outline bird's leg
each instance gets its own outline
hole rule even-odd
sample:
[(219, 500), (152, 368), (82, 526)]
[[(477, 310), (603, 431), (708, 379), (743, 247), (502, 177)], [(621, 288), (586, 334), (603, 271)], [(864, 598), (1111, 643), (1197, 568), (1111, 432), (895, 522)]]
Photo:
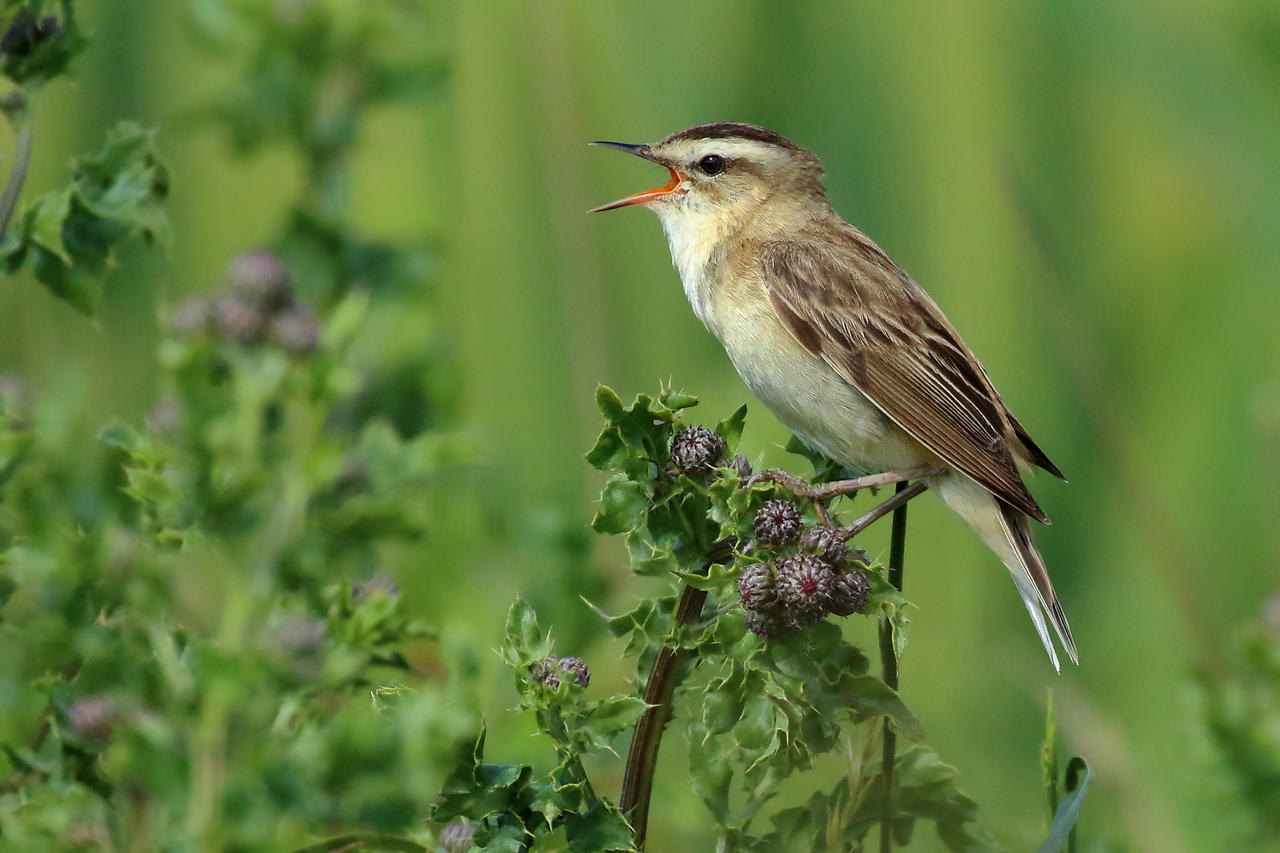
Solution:
[(918, 481), (905, 488), (900, 488), (893, 496), (874, 507), (854, 521), (845, 531), (848, 538), (852, 538), (878, 520), (927, 490), (927, 484)]
[(777, 483), (797, 497), (818, 501), (826, 501), (836, 497), (852, 494), (864, 489), (910, 480), (942, 473), (945, 469), (936, 465), (924, 465), (893, 472), (887, 472), (855, 478), (824, 483), (813, 484), (779, 469), (769, 469), (754, 474), (749, 481), (750, 485), (762, 481)]

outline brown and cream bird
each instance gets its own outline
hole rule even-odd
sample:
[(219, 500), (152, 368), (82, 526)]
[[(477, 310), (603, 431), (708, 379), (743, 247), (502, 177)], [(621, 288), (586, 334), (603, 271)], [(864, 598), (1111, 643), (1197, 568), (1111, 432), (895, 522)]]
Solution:
[(642, 204), (656, 213), (667, 236), (673, 260), (694, 313), (723, 346), (740, 376), (765, 405), (806, 444), (856, 473), (928, 471), (922, 481), (981, 537), (1008, 569), (1055, 669), (1060, 668), (1045, 616), (1072, 661), (1078, 660), (1073, 636), (1031, 532), (1030, 520), (1048, 521), (1021, 477), (1035, 466), (1063, 476), (1008, 409), (980, 363), (932, 299), (866, 235), (844, 221), (828, 202), (817, 157), (780, 135), (754, 125), (725, 122), (692, 127), (651, 144), (594, 143), (631, 153), (667, 168), (671, 179), (663, 186), (596, 208), (597, 212)]

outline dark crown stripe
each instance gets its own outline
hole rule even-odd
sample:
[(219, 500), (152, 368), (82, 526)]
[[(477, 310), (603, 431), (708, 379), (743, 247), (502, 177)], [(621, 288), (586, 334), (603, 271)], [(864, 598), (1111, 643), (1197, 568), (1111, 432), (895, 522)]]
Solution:
[(779, 134), (755, 125), (736, 122), (719, 122), (693, 127), (670, 136), (663, 142), (712, 138), (739, 138), (769, 144), (790, 150), (799, 150), (799, 146)]

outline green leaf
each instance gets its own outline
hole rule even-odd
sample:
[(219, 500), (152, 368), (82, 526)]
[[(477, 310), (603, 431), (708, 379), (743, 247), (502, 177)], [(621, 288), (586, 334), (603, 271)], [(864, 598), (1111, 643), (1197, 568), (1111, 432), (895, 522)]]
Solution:
[(891, 719), (896, 731), (905, 738), (916, 741), (924, 739), (924, 731), (919, 719), (908, 709), (899, 694), (877, 677), (870, 675), (858, 675), (845, 678), (840, 685), (848, 690), (845, 696), (849, 704), (863, 717), (883, 715)]
[(614, 476), (607, 482), (600, 499), (601, 507), (591, 525), (597, 532), (617, 534), (625, 533), (635, 529), (643, 522), (649, 503), (649, 498), (642, 484), (631, 480), (620, 474)]
[(627, 853), (634, 850), (631, 828), (617, 809), (606, 801), (601, 800), (584, 813), (570, 813), (565, 816), (565, 827), (569, 850), (575, 853)]
[(168, 196), (169, 183), (168, 171), (156, 152), (153, 132), (128, 121), (119, 123), (108, 130), (103, 147), (95, 156), (78, 161), (73, 172), (72, 190), (85, 209), (98, 218), (118, 223), (128, 231), (139, 230), (146, 239), (167, 244), (169, 233), (168, 222), (160, 203)]
[(544, 659), (550, 652), (550, 642), (540, 629), (535, 611), (529, 603), (521, 598), (517, 598), (510, 608), (506, 619), (504, 656), (508, 664), (518, 669), (517, 677), (522, 677), (526, 674), (521, 671), (534, 661)]
[(1059, 804), (1047, 837), (1037, 853), (1059, 853), (1072, 839), (1075, 825), (1077, 821), (1094, 774), (1091, 768), (1083, 758), (1076, 756), (1071, 759), (1066, 769), (1064, 789), (1066, 793)]
[(638, 697), (628, 696), (615, 696), (600, 702), (590, 707), (580, 720), (580, 725), (602, 742), (606, 742), (618, 733), (632, 725), (644, 714), (649, 706)]
[(722, 748), (721, 740), (711, 738), (705, 729), (698, 726), (690, 726), (689, 755), (690, 780), (693, 791), (701, 797), (718, 825), (722, 827), (730, 822), (729, 803), (731, 783), (735, 772), (728, 751)]
[(63, 225), (71, 211), (71, 193), (69, 188), (44, 194), (25, 214), (24, 230), (29, 234), (31, 242), (51, 253), (66, 265), (73, 262), (63, 242), (62, 235)]
[(719, 422), (714, 431), (726, 439), (726, 452), (728, 456), (736, 452), (739, 441), (744, 428), (747, 411), (747, 407), (744, 403), (730, 417)]

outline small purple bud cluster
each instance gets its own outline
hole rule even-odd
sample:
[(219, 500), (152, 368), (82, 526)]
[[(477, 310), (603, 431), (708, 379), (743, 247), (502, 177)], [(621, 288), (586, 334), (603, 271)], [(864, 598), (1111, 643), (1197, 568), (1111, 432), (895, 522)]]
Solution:
[(68, 710), (68, 716), (72, 726), (79, 735), (90, 740), (106, 740), (110, 738), (115, 725), (122, 718), (122, 710), (117, 702), (109, 696), (99, 695), (92, 695), (78, 698)]
[(784, 498), (765, 502), (755, 516), (753, 530), (758, 545), (778, 552), (774, 560), (746, 565), (738, 577), (737, 586), (741, 603), (747, 614), (747, 627), (760, 638), (778, 637), (814, 625), (830, 614), (846, 616), (863, 611), (869, 587), (867, 577), (859, 567), (868, 564), (865, 552), (848, 546), (845, 532), (837, 527), (822, 525), (803, 527), (796, 504)]
[(580, 657), (570, 656), (559, 658), (551, 656), (530, 664), (530, 676), (553, 691), (558, 689), (563, 679), (572, 675), (573, 682), (582, 687), (587, 687), (590, 682), (590, 673), (586, 663)]
[(462, 853), (474, 849), (473, 837), (475, 830), (474, 826), (464, 821), (459, 820), (448, 824), (441, 830), (436, 839), (438, 849), (446, 853)]
[(212, 336), (241, 344), (256, 344), (271, 340), (291, 355), (307, 355), (319, 346), (320, 329), (312, 309), (295, 301), (290, 272), (275, 255), (265, 249), (253, 249), (233, 258), (227, 269), (228, 294), (214, 297), (194, 296), (182, 302), (170, 317), (169, 325), (172, 332), (183, 337)]

